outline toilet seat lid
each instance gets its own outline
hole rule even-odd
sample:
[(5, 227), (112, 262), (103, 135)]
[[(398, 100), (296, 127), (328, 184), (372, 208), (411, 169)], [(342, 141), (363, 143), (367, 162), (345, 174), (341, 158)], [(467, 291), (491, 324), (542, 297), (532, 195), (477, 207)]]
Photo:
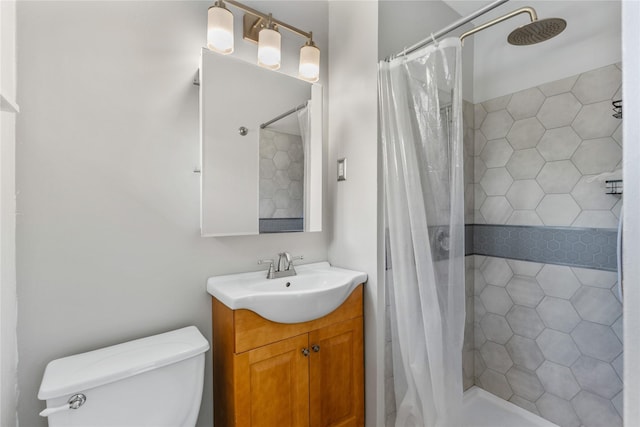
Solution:
[(52, 361), (47, 365), (38, 394), (40, 401), (63, 396), (83, 391), (139, 374), (190, 358), (205, 352), (209, 349), (209, 343), (194, 325), (184, 328), (107, 347), (84, 353), (73, 355)]

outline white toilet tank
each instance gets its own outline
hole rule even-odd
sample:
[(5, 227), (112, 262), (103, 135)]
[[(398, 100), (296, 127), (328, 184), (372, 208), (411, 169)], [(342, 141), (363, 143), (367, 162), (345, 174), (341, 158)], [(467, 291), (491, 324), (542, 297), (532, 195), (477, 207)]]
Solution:
[[(47, 409), (40, 415), (48, 413), (49, 427), (98, 427), (103, 426), (116, 427), (191, 427), (195, 425), (201, 403), (204, 375), (204, 354), (209, 348), (209, 344), (195, 326), (185, 328), (55, 360), (47, 365), (38, 395), (39, 400), (46, 400)], [(77, 409), (68, 409), (70, 397), (78, 394), (84, 395), (87, 400)]]

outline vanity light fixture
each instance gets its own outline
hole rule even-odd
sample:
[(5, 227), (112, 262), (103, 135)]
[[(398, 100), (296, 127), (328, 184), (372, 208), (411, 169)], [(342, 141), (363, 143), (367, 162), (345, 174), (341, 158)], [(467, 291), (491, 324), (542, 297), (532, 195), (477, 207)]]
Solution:
[(272, 70), (276, 70), (280, 68), (281, 60), (281, 36), (277, 29), (276, 25), (272, 21), (272, 15), (270, 14), (266, 26), (259, 31), (258, 46), (258, 65), (268, 68)]
[(227, 9), (222, 1), (217, 1), (208, 10), (207, 45), (208, 49), (223, 54), (231, 54), (234, 49), (233, 14)]
[(229, 54), (233, 52), (233, 15), (224, 5), (230, 5), (245, 11), (243, 22), (243, 35), (244, 39), (258, 43), (258, 65), (274, 70), (280, 69), (281, 57), (281, 35), (278, 30), (282, 28), (306, 39), (306, 43), (300, 48), (299, 78), (312, 82), (318, 81), (319, 77), (320, 51), (313, 41), (312, 32), (306, 32), (279, 20), (273, 18), (271, 14), (265, 14), (247, 6), (235, 0), (218, 0), (209, 8), (208, 17), (208, 26), (207, 47), (211, 50), (223, 54)]

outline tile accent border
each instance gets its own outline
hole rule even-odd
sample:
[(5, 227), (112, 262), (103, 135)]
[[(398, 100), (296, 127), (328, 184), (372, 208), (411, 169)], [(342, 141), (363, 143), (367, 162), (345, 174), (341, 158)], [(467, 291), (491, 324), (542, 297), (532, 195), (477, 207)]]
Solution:
[(522, 226), (504, 225), (488, 225), (474, 224), (465, 226), (466, 255), (481, 255), (534, 262), (587, 268), (608, 271), (617, 271), (617, 231), (613, 229), (581, 228), (577, 227)]
[(296, 232), (300, 232), (304, 231), (303, 218), (259, 218), (259, 233), (273, 233)]

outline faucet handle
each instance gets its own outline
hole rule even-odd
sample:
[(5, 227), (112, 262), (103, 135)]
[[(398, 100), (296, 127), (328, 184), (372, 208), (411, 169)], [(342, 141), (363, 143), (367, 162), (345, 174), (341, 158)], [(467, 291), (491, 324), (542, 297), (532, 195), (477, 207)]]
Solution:
[(301, 255), (297, 256), (289, 257), (288, 261), (288, 265), (287, 270), (289, 270), (293, 268), (293, 261), (296, 260), (302, 260), (304, 257)]
[(267, 274), (267, 279), (271, 279), (275, 276), (274, 261), (273, 259), (262, 259), (258, 261), (258, 264), (269, 263), (269, 268)]

